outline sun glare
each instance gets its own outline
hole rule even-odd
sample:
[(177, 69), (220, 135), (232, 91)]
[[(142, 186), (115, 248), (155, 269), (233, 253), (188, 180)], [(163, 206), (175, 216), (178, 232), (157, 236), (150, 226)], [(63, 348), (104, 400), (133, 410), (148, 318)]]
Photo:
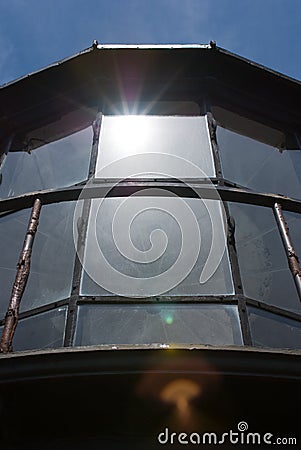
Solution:
[(145, 116), (133, 115), (126, 116), (119, 116), (118, 121), (116, 125), (116, 139), (122, 139), (122, 144), (123, 148), (127, 148), (131, 153), (142, 152), (145, 147), (144, 146), (149, 138), (150, 126), (149, 117)]

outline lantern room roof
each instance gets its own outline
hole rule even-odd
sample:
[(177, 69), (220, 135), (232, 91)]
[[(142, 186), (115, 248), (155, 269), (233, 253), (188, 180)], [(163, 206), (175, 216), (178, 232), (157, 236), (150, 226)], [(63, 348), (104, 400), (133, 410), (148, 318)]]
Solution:
[(140, 98), (154, 100), (192, 99), (196, 92), (204, 91), (209, 98), (217, 98), (235, 102), (243, 108), (246, 104), (251, 112), (268, 117), (275, 122), (283, 122), (295, 129), (301, 126), (301, 82), (218, 47), (214, 42), (204, 45), (102, 45), (95, 41), (92, 46), (70, 57), (54, 63), (43, 69), (27, 75), (0, 87), (0, 129), (12, 130), (26, 128), (29, 123), (42, 122), (59, 113), (69, 112), (79, 105), (96, 108), (101, 97), (113, 101), (122, 99), (138, 101)]

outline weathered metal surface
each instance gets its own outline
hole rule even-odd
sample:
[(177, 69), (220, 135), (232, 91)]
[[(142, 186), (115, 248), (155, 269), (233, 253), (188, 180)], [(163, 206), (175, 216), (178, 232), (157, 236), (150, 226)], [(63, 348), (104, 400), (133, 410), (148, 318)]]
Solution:
[(33, 244), (38, 225), (42, 203), (40, 199), (36, 199), (33, 206), (23, 246), (17, 266), (17, 273), (13, 287), (8, 309), (6, 314), (4, 328), (1, 339), (0, 346), (0, 352), (5, 353), (12, 351), (12, 343), (15, 331), (18, 321), (20, 303), (25, 289), (30, 271), (30, 265), (32, 249)]
[[(162, 180), (158, 179), (154, 180), (147, 180), (137, 179), (135, 180), (119, 182), (116, 186), (116, 180), (94, 181), (90, 186), (84, 183), (64, 188), (46, 190), (42, 192), (34, 192), (16, 197), (7, 198), (0, 201), (0, 214), (30, 207), (34, 198), (38, 196), (42, 199), (43, 205), (66, 201), (89, 198), (112, 197), (122, 197), (131, 195), (136, 192), (145, 190), (145, 195), (154, 195), (150, 187), (155, 187), (159, 190), (164, 190), (175, 193), (181, 197), (217, 199), (217, 191), (220, 198), (224, 201), (240, 202), (250, 204), (255, 204), (261, 206), (274, 207), (275, 202), (280, 202), (284, 210), (301, 213), (301, 201), (297, 200), (281, 195), (256, 192), (243, 188), (213, 185), (208, 185), (206, 180), (194, 180), (188, 179), (184, 181), (190, 185), (169, 179)], [(217, 179), (210, 179), (213, 184), (217, 182)]]
[(289, 229), (286, 222), (282, 211), (282, 207), (280, 203), (275, 203), (274, 210), (276, 218), (281, 235), (285, 248), (287, 256), (290, 269), (294, 278), (295, 284), (301, 301), (301, 269), (299, 263), (299, 259), (297, 254), (293, 246), (289, 233)]

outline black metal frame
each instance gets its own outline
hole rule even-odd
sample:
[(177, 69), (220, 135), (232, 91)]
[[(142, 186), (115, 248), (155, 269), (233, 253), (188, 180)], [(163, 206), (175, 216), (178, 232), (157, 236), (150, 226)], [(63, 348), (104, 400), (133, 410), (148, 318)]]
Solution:
[[(107, 297), (89, 296), (80, 296), (81, 265), (79, 255), (83, 256), (85, 241), (92, 198), (107, 197), (126, 197), (136, 192), (145, 190), (146, 196), (150, 187), (162, 188), (181, 197), (193, 198), (199, 197), (216, 199), (218, 195), (223, 202), (231, 201), (269, 207), (275, 211), (275, 204), (280, 204), (283, 209), (294, 212), (301, 213), (301, 201), (282, 196), (256, 192), (240, 187), (223, 177), (216, 133), (216, 123), (211, 113), (207, 111), (208, 124), (216, 174), (216, 177), (210, 179), (211, 185), (205, 180), (189, 180), (189, 186), (179, 180), (163, 179), (137, 179), (125, 180), (115, 185), (115, 180), (96, 180), (87, 187), (85, 183), (94, 177), (95, 172), (102, 114), (98, 115), (93, 125), (94, 132), (90, 163), (88, 180), (67, 188), (55, 189), (26, 194), (21, 196), (0, 201), (0, 217), (25, 208), (31, 207), (38, 196), (44, 205), (75, 200), (79, 198), (83, 199), (83, 219), (79, 225), (79, 237), (74, 265), (71, 296), (65, 299), (54, 302), (19, 314), (20, 320), (63, 306), (67, 306), (67, 316), (65, 330), (64, 347), (73, 346), (79, 304), (140, 304), (153, 303), (168, 304), (185, 303), (237, 305), (244, 345), (253, 346), (252, 342), (247, 307), (252, 306), (296, 321), (301, 323), (301, 315), (293, 312), (246, 297), (243, 292), (231, 218), (227, 204), (224, 203), (228, 225), (228, 235), (227, 244), (235, 292), (234, 295), (179, 297), (160, 296), (140, 299), (136, 299), (114, 296)], [(288, 256), (290, 250), (283, 239), (283, 241)], [(0, 325), (4, 325), (4, 320), (0, 320)], [(275, 221), (278, 226), (280, 232), (279, 223)]]
[[(78, 239), (75, 257), (72, 286), (72, 294), (69, 302), (66, 322), (64, 340), (64, 346), (72, 346), (74, 335), (76, 327), (76, 323), (78, 310), (77, 304), (80, 290), (81, 270), (81, 265), (80, 260), (84, 255), (84, 249), (91, 204), (91, 199), (85, 199), (83, 206), (82, 219), (80, 224), (78, 224)], [(94, 176), (96, 166), (99, 137), (102, 115), (98, 114), (93, 124), (93, 140), (90, 161), (88, 175), (88, 179)]]
[[(224, 208), (226, 213), (228, 229), (227, 243), (232, 276), (236, 295), (243, 295), (242, 283), (237, 255), (236, 251), (234, 235), (234, 228), (228, 205), (224, 202)], [(207, 115), (211, 145), (214, 157), (215, 165), (215, 171), (218, 178), (218, 186), (225, 186), (225, 181), (223, 177), (219, 148), (216, 131), (217, 129), (217, 124), (210, 110)], [(241, 297), (237, 302), (239, 316), (243, 340), (244, 345), (250, 346), (252, 343), (250, 328), (245, 300)]]

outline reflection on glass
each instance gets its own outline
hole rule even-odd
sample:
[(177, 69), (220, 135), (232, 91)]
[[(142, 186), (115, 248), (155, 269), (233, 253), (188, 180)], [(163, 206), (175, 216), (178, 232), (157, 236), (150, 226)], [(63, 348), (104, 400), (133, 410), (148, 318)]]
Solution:
[(293, 278), (288, 266), (287, 258), (285, 252), (272, 210), (264, 207), (234, 203), (230, 203), (230, 212), (234, 219), (235, 225), (235, 240), (238, 257), (244, 292), (246, 296), (289, 310), (300, 312), (300, 302), (294, 284)]
[(246, 187), (262, 192), (266, 192), (300, 198), (301, 194), (301, 150), (285, 150), (281, 151), (274, 147), (218, 126), (217, 132), (217, 136), (221, 159), (223, 172), (225, 178)]
[[(193, 117), (167, 116), (131, 116), (103, 116), (100, 137), (99, 151), (96, 169), (96, 177), (103, 178), (116, 178), (139, 177), (139, 173), (143, 173), (140, 177), (152, 177), (155, 172), (159, 178), (158, 171), (162, 177), (179, 177), (202, 178), (216, 175), (215, 174), (206, 118), (202, 116)], [(119, 165), (115, 164), (104, 169), (104, 167), (122, 158), (129, 157), (134, 155), (141, 155), (141, 162), (135, 161), (135, 167), (133, 167), (133, 160), (124, 161)], [(183, 158), (201, 169), (206, 174), (200, 177), (200, 172), (184, 162), (178, 159)], [(163, 153), (178, 157), (172, 160), (164, 158)], [(148, 157), (146, 153), (155, 153), (156, 157)]]
[[(28, 310), (49, 303), (69, 297), (71, 292), (72, 278), (75, 253), (75, 247), (72, 234), (73, 215), (75, 202), (66, 202), (57, 204), (46, 205), (42, 207), (38, 230), (36, 234), (32, 252), (30, 273), (25, 291), (22, 298), (20, 311)], [(4, 316), (8, 306), (14, 281), (17, 271), (16, 267), (20, 256), (29, 220), (30, 210), (28, 209), (0, 218), (0, 231), (3, 238), (0, 242), (0, 266), (1, 286), (0, 293), (1, 297), (0, 308), (0, 314)]]
[(293, 244), (295, 250), (299, 258), (299, 263), (301, 260), (301, 214), (285, 211), (284, 212), (285, 219), (289, 228), (289, 234)]
[(173, 197), (151, 197), (133, 196), (126, 198), (108, 198), (104, 200), (93, 199), (89, 219), (84, 261), (84, 269), (81, 285), (81, 295), (119, 295), (135, 297), (145, 297), (155, 295), (183, 296), (233, 294), (233, 286), (228, 254), (226, 247), (225, 231), (220, 201), (207, 200), (206, 204), (199, 199), (189, 199)]
[(71, 293), (73, 271), (75, 255), (75, 245), (73, 241), (72, 228), (75, 202), (65, 202), (56, 204), (46, 205), (42, 207), (38, 230), (36, 234), (32, 253), (30, 274), (21, 304), (21, 311), (27, 310), (69, 297)]
[(250, 325), (252, 339), (255, 346), (262, 347), (301, 349), (301, 323), (294, 320), (283, 317), (258, 309), (259, 308), (248, 307), (248, 310)]
[(0, 197), (3, 198), (21, 195), (21, 194), (34, 191), (69, 186), (87, 179), (92, 145), (92, 126), (54, 142), (47, 143), (33, 150), (29, 153), (24, 151), (14, 152), (9, 152), (3, 163), (1, 174), (2, 174), (2, 181), (0, 187)]
[(237, 309), (236, 307), (227, 305), (213, 305), (203, 304), (193, 305), (189, 304), (175, 305), (153, 305), (98, 305), (80, 306), (76, 331), (75, 345), (122, 344), (183, 343), (221, 345), (242, 345), (242, 340)]
[(27, 210), (20, 211), (0, 217), (0, 233), (1, 237), (0, 242), (0, 316), (4, 316), (8, 307), (13, 285), (17, 271), (16, 267), (19, 260), (30, 215), (30, 209), (25, 209)]
[(18, 323), (13, 341), (13, 350), (18, 351), (51, 348), (58, 348), (63, 346), (65, 322), (67, 309), (65, 306), (60, 308), (36, 315), (32, 317), (20, 320)]

